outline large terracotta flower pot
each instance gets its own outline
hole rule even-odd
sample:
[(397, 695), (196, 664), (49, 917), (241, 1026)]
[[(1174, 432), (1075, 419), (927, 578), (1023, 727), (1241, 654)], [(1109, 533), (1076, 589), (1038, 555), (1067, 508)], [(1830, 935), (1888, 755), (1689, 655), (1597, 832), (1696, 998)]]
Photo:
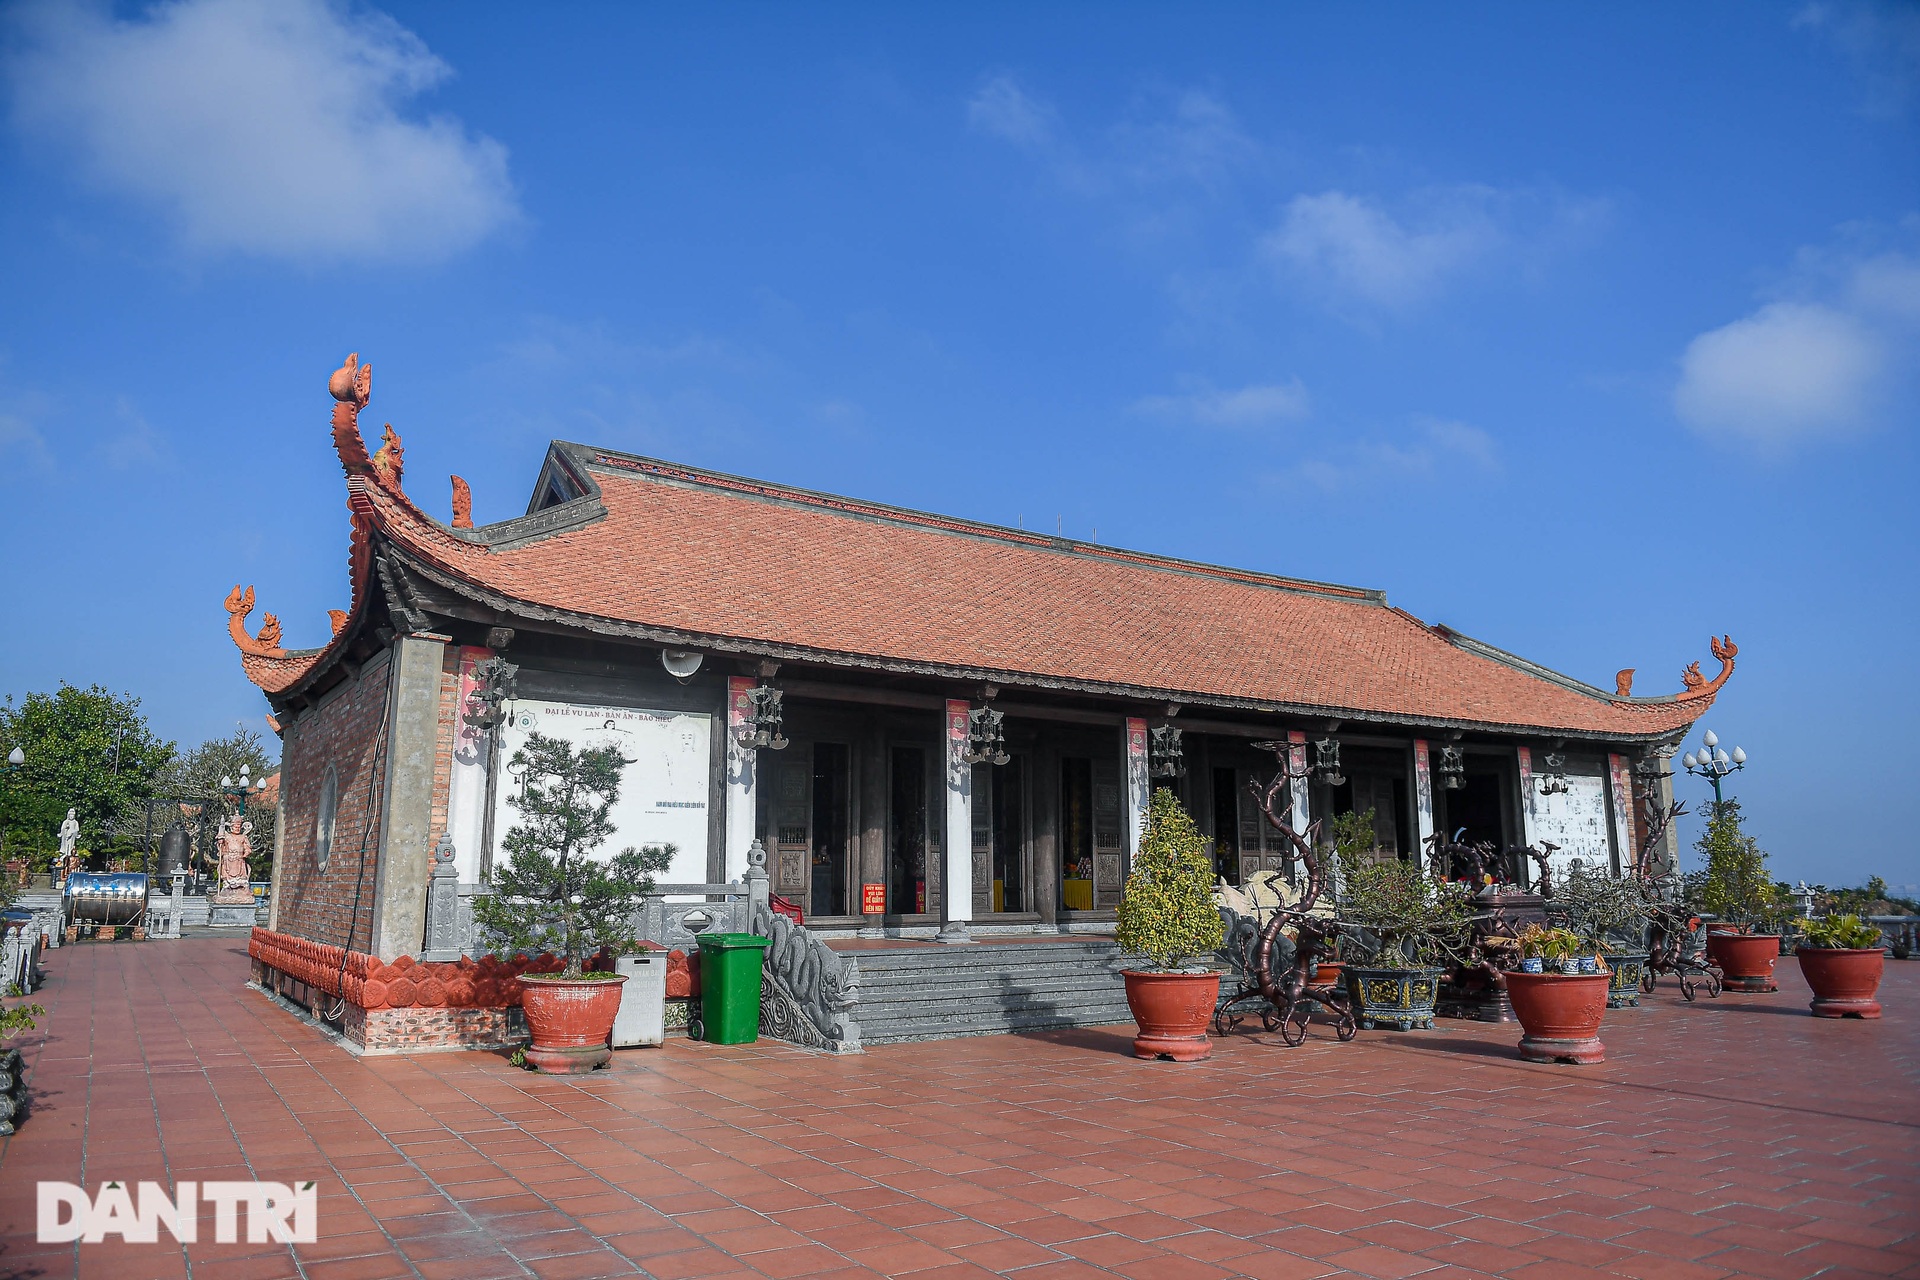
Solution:
[(1127, 970), (1123, 972), (1127, 1001), (1141, 1033), (1134, 1041), (1135, 1057), (1146, 1059), (1166, 1057), (1176, 1061), (1198, 1061), (1211, 1057), (1211, 1044), (1205, 1031), (1218, 1003), (1220, 976), (1217, 972), (1189, 973)]
[(1378, 969), (1348, 965), (1344, 971), (1344, 977), (1357, 1020), (1363, 1029), (1389, 1027), (1403, 1031), (1417, 1028), (1432, 1029), (1440, 978), (1444, 971), (1437, 969)]
[(1810, 1007), (1813, 1016), (1876, 1019), (1882, 1017), (1882, 1007), (1874, 997), (1883, 974), (1884, 956), (1880, 948), (1850, 949), (1799, 947), (1796, 952), (1803, 975), (1814, 994)]
[(522, 1003), (532, 1040), (525, 1052), (526, 1061), (543, 1072), (558, 1074), (585, 1074), (611, 1060), (610, 1035), (619, 1008), (624, 975), (586, 980), (569, 979), (548, 975), (521, 975)]
[(1573, 975), (1509, 972), (1505, 975), (1509, 998), (1525, 1033), (1519, 1044), (1520, 1055), (1529, 1061), (1548, 1062), (1598, 1063), (1604, 1060), (1604, 1047), (1597, 1036), (1607, 1006), (1611, 974)]
[(1724, 990), (1763, 993), (1777, 991), (1777, 986), (1773, 979), (1773, 967), (1779, 956), (1780, 935), (1743, 933), (1721, 930), (1709, 930), (1706, 947), (1709, 958), (1721, 968), (1724, 974)]
[(1313, 981), (1315, 985), (1336, 986), (1344, 986), (1343, 971), (1346, 964), (1342, 961), (1317, 961)]

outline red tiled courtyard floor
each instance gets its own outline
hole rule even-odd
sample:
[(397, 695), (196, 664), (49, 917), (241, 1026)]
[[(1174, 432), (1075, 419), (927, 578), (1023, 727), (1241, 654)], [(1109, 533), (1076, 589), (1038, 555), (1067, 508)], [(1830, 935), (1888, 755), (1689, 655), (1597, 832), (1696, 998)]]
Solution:
[[(141, 1280), (151, 1277), (457, 1278), (913, 1276), (921, 1280), (1012, 1274), (1037, 1280), (1465, 1276), (1701, 1280), (1920, 1275), (1920, 964), (1889, 963), (1883, 1022), (1812, 1020), (1794, 963), (1780, 965), (1782, 992), (1686, 1005), (1665, 989), (1648, 1009), (1609, 1014), (1603, 1066), (1530, 1067), (1511, 1056), (1516, 1028), (1446, 1023), (1438, 1033), (1364, 1033), (1350, 1046), (1321, 1037), (1294, 1051), (1265, 1036), (1228, 1038), (1202, 1066), (1136, 1063), (1121, 1029), (894, 1046), (836, 1059), (771, 1045), (728, 1048), (686, 1043), (620, 1053), (614, 1068), (577, 1081), (538, 1077), (482, 1053), (357, 1060), (245, 987), (241, 944), (220, 939), (65, 947), (49, 956), (48, 1019), (26, 1042), (39, 1108), (0, 1152), (0, 1273)], [(35, 1245), (35, 1181), (319, 1180), (319, 1243), (306, 1245)]]

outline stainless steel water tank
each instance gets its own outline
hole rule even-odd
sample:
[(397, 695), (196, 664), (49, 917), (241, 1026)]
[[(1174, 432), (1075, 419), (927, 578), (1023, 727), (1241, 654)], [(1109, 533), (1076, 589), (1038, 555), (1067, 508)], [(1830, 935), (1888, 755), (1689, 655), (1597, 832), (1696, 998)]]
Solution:
[(117, 926), (129, 924), (138, 919), (145, 910), (148, 890), (148, 875), (137, 872), (100, 873), (80, 872), (68, 876), (64, 896), (65, 913), (70, 924)]

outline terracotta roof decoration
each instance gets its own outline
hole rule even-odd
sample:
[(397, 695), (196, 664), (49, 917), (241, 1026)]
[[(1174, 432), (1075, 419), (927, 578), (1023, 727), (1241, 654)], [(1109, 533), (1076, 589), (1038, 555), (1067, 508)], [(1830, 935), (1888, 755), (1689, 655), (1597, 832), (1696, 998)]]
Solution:
[(398, 436), (388, 437), (389, 467), (368, 455), (356, 419), (370, 398), (370, 369), (351, 356), (331, 380), (334, 443), (347, 477), (352, 515), (350, 620), (325, 650), (289, 656), (268, 672), (247, 656), (248, 672), (271, 693), (292, 689), (353, 632), (366, 604), (374, 544), (414, 609), (462, 599), (502, 615), (644, 643), (1001, 684), (1397, 723), (1655, 740), (1694, 721), (1724, 686), (1738, 649), (1726, 638), (1711, 642), (1723, 670), (1710, 682), (1689, 666), (1685, 693), (1657, 698), (1632, 695), (1632, 668), (1621, 671), (1609, 693), (1390, 607), (1380, 592), (1190, 562), (891, 507), (555, 441), (528, 515), (472, 529), (469, 489), (454, 476), (454, 526), (429, 518), (401, 490)]
[(458, 475), (450, 476), (452, 491), (452, 519), (450, 527), (457, 529), (470, 529), (474, 527), (471, 513), (472, 501), (471, 491), (468, 482)]
[(371, 463), (375, 471), (389, 487), (397, 490), (401, 487), (404, 463), (402, 441), (390, 422), (384, 426), (382, 447), (372, 456)]
[(244, 655), (269, 659), (285, 658), (287, 652), (280, 647), (281, 627), (278, 618), (270, 613), (263, 614), (262, 625), (257, 637), (248, 633), (244, 620), (253, 610), (255, 603), (254, 588), (250, 585), (243, 589), (237, 584), (226, 598), (225, 607), (229, 614), (229, 630), (231, 638)]
[(1721, 669), (1710, 682), (1700, 673), (1700, 664), (1696, 661), (1685, 668), (1682, 676), (1685, 692), (1675, 696), (1675, 701), (1687, 701), (1699, 699), (1711, 699), (1725, 683), (1732, 672), (1738, 648), (1729, 637), (1710, 638), (1709, 647), (1713, 656), (1721, 662)]

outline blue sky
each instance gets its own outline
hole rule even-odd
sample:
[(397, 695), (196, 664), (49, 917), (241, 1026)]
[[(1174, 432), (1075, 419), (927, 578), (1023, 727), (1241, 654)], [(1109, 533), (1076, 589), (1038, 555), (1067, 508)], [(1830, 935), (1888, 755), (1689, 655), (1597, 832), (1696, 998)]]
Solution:
[(471, 480), (480, 521), (522, 511), (546, 440), (561, 436), (859, 496), (1207, 560), (1382, 588), (1397, 605), (1602, 686), (1631, 665), (1642, 694), (1672, 690), (1715, 632), (1740, 643), (1739, 669), (1706, 723), (1753, 756), (1735, 786), (1781, 876), (1920, 883), (1913, 823), (1915, 427), (1920, 383), (1920, 10), (1911, 5), (1199, 6), (487, 6), (186, 3), (1, 9), (7, 120), (0, 147), (1, 694), (95, 681), (140, 694), (160, 731), (188, 743), (262, 716), (224, 632), (226, 590), (252, 582), (294, 646), (318, 644), (345, 597), (345, 516), (323, 382), (349, 350), (375, 364), (374, 414), (404, 435), (410, 492), (443, 513), (450, 471)]

